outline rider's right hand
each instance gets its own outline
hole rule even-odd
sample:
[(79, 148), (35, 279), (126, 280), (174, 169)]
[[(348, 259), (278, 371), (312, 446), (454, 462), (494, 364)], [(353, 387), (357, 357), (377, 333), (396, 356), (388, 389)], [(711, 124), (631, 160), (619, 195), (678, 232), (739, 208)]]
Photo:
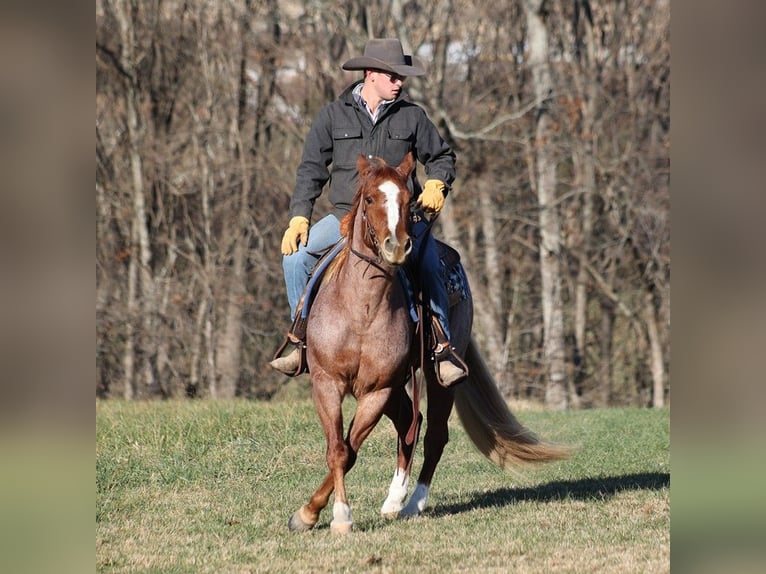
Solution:
[(298, 250), (298, 242), (302, 243), (305, 247), (307, 243), (308, 237), (309, 221), (306, 217), (300, 216), (296, 216), (291, 219), (282, 239), (281, 248), (282, 255), (290, 255)]

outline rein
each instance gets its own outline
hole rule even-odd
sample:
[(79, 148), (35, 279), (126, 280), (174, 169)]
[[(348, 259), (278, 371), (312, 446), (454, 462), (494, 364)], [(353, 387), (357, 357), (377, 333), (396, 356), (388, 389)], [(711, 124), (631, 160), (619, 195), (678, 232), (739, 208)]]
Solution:
[[(375, 252), (379, 254), (380, 248), (377, 236), (373, 228), (369, 225), (367, 215), (364, 199), (363, 197), (360, 202), (361, 214), (362, 221), (365, 229), (364, 235), (371, 242)], [(350, 252), (370, 264), (387, 274), (389, 272), (382, 266), (383, 262), (379, 255), (374, 258), (358, 251), (350, 245), (349, 246)]]
[[(405, 444), (412, 445), (414, 449), (420, 434), (420, 410), (419, 406), (421, 381), (417, 377), (417, 371), (418, 367), (423, 374), (426, 365), (425, 348), (426, 348), (425, 319), (424, 307), (428, 304), (424, 303), (422, 290), (418, 290), (418, 301), (416, 305), (418, 317), (416, 332), (419, 352), (418, 363), (412, 363), (410, 367), (410, 379), (412, 383), (412, 404), (413, 408), (412, 421), (405, 438)], [(412, 222), (417, 223), (424, 219), (426, 226), (422, 233), (423, 237), (431, 232), (431, 228), (439, 215), (438, 211), (429, 217), (412, 212)], [(421, 241), (420, 249), (416, 256), (418, 261), (422, 258), (422, 251), (426, 241)], [(409, 473), (414, 457), (411, 456), (407, 471)]]

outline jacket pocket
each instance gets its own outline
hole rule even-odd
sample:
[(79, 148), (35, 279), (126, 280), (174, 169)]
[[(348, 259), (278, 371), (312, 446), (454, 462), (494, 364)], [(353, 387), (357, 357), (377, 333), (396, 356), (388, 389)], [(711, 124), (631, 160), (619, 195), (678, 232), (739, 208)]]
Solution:
[(358, 157), (362, 151), (362, 131), (360, 127), (352, 127), (344, 128), (333, 128), (333, 164), (344, 167), (355, 166)]
[(388, 128), (388, 136), (385, 149), (385, 158), (388, 163), (395, 166), (399, 164), (407, 153), (411, 151), (414, 139), (414, 135), (412, 130), (407, 128)]

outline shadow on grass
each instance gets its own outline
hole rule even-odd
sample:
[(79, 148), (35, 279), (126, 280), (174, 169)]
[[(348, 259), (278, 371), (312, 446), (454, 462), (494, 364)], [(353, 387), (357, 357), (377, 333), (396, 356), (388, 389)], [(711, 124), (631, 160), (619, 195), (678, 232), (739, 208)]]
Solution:
[(670, 473), (640, 473), (621, 476), (586, 478), (567, 481), (556, 481), (527, 488), (503, 488), (488, 492), (476, 494), (470, 501), (453, 504), (443, 504), (436, 506), (426, 513), (435, 517), (465, 512), (479, 508), (487, 508), (509, 506), (519, 502), (528, 501), (546, 502), (566, 500), (604, 500), (625, 491), (649, 489), (657, 490), (670, 486)]
[[(637, 473), (621, 476), (586, 478), (566, 481), (557, 481), (526, 488), (502, 488), (487, 492), (475, 494), (470, 501), (451, 504), (440, 504), (424, 511), (424, 516), (435, 518), (462, 513), (481, 508), (493, 508), (507, 506), (526, 501), (551, 502), (566, 500), (603, 501), (623, 492), (637, 490), (659, 490), (670, 485), (670, 473)], [(355, 523), (354, 531), (365, 532), (389, 527), (398, 521), (378, 517), (372, 521)], [(329, 521), (320, 520), (313, 531), (330, 531)]]

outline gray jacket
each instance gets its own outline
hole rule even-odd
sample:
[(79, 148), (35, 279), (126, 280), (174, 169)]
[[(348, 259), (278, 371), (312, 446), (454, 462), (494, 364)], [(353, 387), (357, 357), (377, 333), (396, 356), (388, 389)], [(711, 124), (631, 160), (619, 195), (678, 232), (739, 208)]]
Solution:
[[(357, 159), (360, 154), (382, 157), (389, 165), (398, 165), (407, 153), (412, 151), (416, 159), (423, 164), (428, 179), (438, 179), (446, 183), (445, 194), (455, 179), (455, 154), (443, 139), (422, 108), (407, 100), (401, 92), (395, 101), (385, 109), (374, 126), (366, 110), (359, 107), (352, 93), (358, 81), (347, 88), (340, 97), (322, 109), (313, 124), (305, 142), (302, 159), (297, 171), (296, 184), (290, 207), (290, 217), (305, 216), (310, 222), (315, 200), (321, 195), (324, 186), (329, 180), (329, 197), (335, 216), (340, 218), (349, 211), (358, 186)], [(409, 183), (414, 199), (420, 195), (421, 187), (413, 170)]]

